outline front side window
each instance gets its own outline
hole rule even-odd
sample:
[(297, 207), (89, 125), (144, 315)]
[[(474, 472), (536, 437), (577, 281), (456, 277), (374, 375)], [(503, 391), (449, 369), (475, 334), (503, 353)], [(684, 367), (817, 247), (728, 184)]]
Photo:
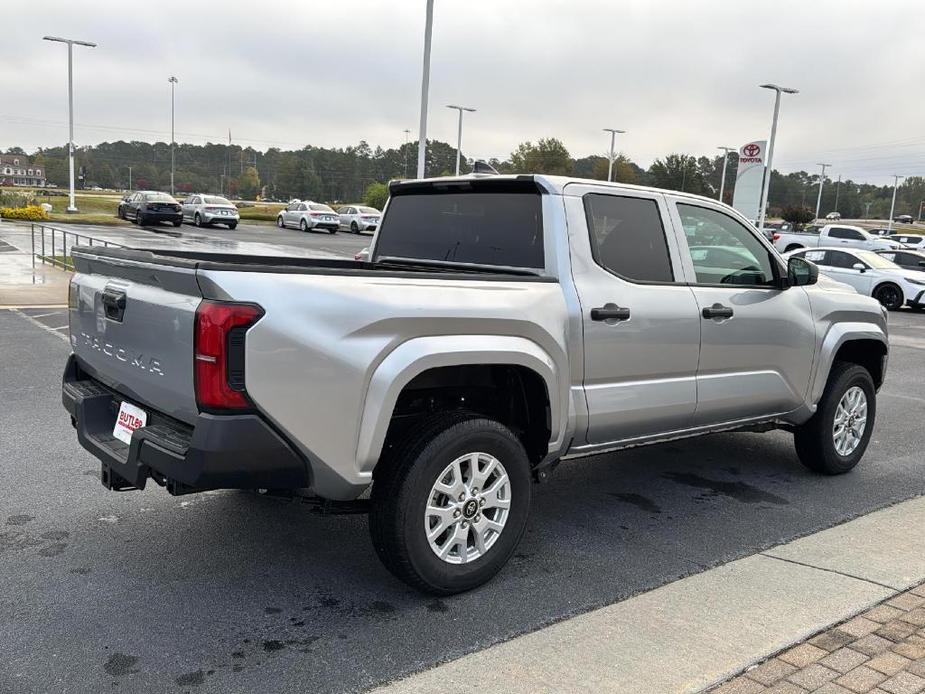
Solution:
[(696, 277), (697, 283), (748, 286), (773, 286), (775, 278), (770, 252), (747, 227), (726, 214), (707, 208), (678, 203), (677, 208), (685, 234)]
[(830, 251), (825, 252), (827, 253), (826, 258), (828, 266), (843, 269), (851, 269), (856, 264), (862, 262), (852, 254), (841, 251)]
[(593, 257), (597, 263), (614, 274), (629, 280), (648, 282), (672, 282), (674, 278), (664, 229), (656, 201), (652, 199), (629, 197), (595, 193), (584, 196), (584, 201)]

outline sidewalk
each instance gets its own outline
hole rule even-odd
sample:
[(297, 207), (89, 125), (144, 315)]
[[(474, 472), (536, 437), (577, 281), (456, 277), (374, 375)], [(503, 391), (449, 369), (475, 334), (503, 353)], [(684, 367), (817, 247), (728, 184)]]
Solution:
[(0, 308), (56, 306), (63, 306), (67, 304), (68, 283), (71, 273), (37, 261), (34, 268), (32, 258), (28, 228), (5, 223), (0, 230), (4, 233), (0, 239)]
[[(877, 685), (890, 694), (915, 691), (920, 664), (912, 667), (922, 633), (908, 631), (925, 613), (914, 604), (923, 591), (918, 587), (925, 579), (925, 497), (915, 498), (806, 537), (669, 584), (655, 590), (507, 641), (378, 689), (379, 694), (504, 691), (513, 694), (544, 692), (613, 692), (643, 694), (704, 691), (779, 653), (784, 654), (724, 685), (723, 694), (762, 692), (797, 694), (811, 690), (785, 678), (791, 677), (829, 694), (868, 692)], [(827, 634), (817, 635), (885, 601), (890, 604)], [(863, 681), (874, 682), (870, 689), (850, 688)], [(874, 660), (888, 651), (909, 661), (905, 662), (888, 656)], [(776, 689), (769, 687), (755, 678), (764, 676)], [(862, 670), (847, 678), (862, 665), (882, 678)], [(813, 636), (813, 642), (787, 650)], [(822, 666), (820, 661), (843, 650)], [(891, 676), (882, 670), (897, 669)]]

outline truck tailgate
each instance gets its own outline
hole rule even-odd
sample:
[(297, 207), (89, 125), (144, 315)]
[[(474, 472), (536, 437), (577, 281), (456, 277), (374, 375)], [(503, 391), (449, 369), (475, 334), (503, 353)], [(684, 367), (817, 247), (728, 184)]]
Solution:
[(76, 272), (72, 280), (69, 314), (70, 341), (81, 368), (99, 381), (136, 402), (188, 423), (194, 422), (197, 412), (193, 376), (193, 347), (195, 312), (201, 300), (194, 262), (182, 259), (145, 259), (112, 257), (112, 250), (104, 257), (95, 254), (91, 248), (73, 252)]

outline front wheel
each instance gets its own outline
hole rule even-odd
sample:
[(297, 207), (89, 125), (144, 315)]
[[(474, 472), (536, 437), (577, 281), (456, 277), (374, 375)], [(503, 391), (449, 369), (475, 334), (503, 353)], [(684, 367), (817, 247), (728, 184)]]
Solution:
[(491, 579), (508, 561), (524, 533), (531, 500), (531, 469), (525, 450), (511, 430), (496, 421), (471, 414), (443, 415), (414, 430), (404, 442), (396, 445), (376, 469), (371, 498), (370, 531), (378, 557), (393, 574), (413, 587), (435, 594), (448, 595), (472, 589)]
[(808, 468), (819, 473), (831, 475), (846, 473), (855, 467), (866, 451), (875, 422), (876, 408), (876, 392), (872, 377), (865, 367), (845, 362), (836, 362), (833, 366), (821, 400), (814, 416), (795, 431), (795, 446), (800, 461)]
[(904, 299), (902, 291), (897, 285), (890, 283), (886, 283), (876, 288), (873, 295), (884, 307), (891, 311), (899, 310), (904, 305)]
[(280, 229), (284, 228), (284, 221), (282, 217), (283, 216), (278, 216), (277, 219), (277, 225)]

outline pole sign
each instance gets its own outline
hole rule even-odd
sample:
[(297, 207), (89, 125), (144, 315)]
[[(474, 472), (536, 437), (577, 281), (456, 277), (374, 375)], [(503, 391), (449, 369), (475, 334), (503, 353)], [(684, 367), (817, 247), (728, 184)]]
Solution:
[(767, 140), (748, 142), (740, 148), (733, 200), (733, 207), (750, 220), (758, 220), (759, 210), (764, 179), (766, 148)]

